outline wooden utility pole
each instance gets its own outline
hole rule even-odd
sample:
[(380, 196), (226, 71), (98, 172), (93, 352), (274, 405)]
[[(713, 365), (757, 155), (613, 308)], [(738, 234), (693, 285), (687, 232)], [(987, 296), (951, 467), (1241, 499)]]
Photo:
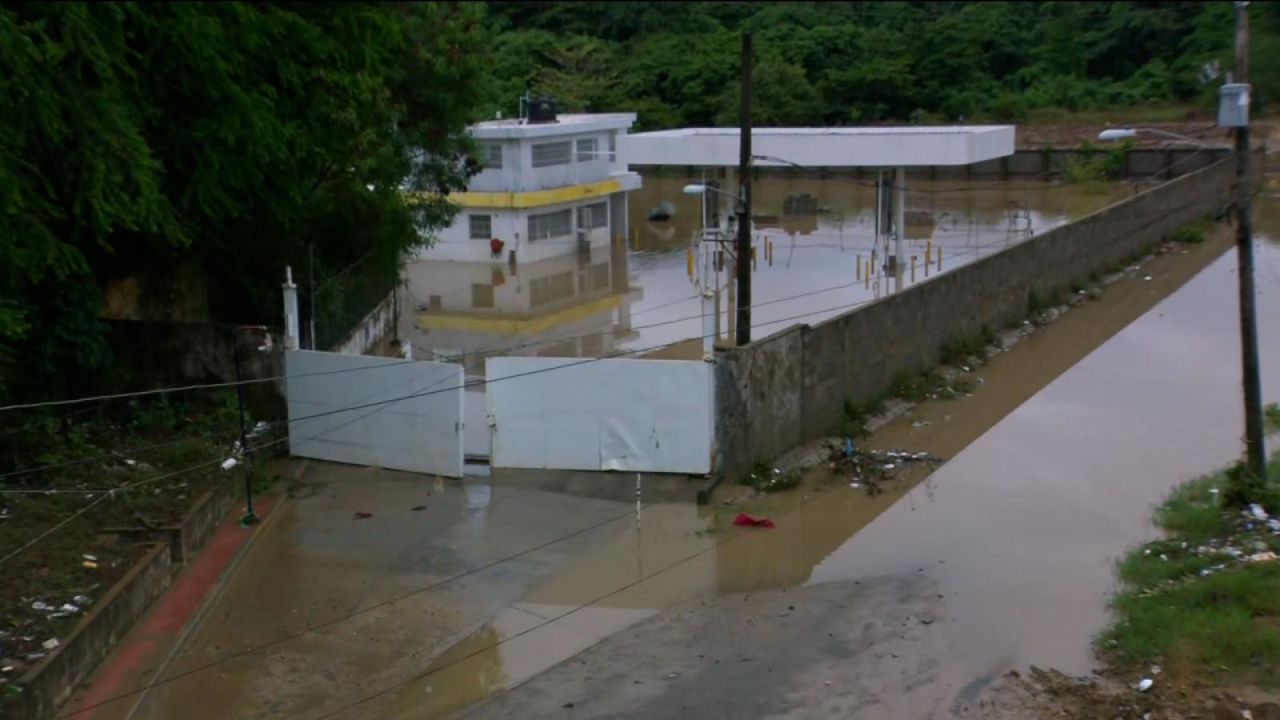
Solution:
[(736, 248), (737, 302), (736, 345), (741, 346), (750, 343), (751, 323), (751, 196), (750, 192), (751, 138), (752, 41), (752, 34), (748, 31), (743, 33), (741, 49), (740, 157), (739, 170), (738, 234)]
[[(1250, 130), (1247, 119), (1236, 131), (1235, 141), (1237, 194), (1236, 202), (1239, 303), (1241, 330), (1246, 452), (1249, 470), (1257, 481), (1265, 482), (1267, 477), (1263, 416), (1260, 388), (1254, 271), (1254, 256), (1251, 226)], [(1248, 85), (1248, 2), (1236, 2), (1235, 65), (1233, 82)]]

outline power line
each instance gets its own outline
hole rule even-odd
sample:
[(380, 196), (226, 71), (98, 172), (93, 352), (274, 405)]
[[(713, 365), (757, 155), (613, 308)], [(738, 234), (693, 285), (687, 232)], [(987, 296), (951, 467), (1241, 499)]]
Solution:
[[(130, 491), (140, 486), (162, 481), (183, 474), (224, 462), (225, 458), (221, 455), (214, 459), (191, 466), (133, 483), (102, 493), (101, 497), (94, 500), (15, 550), (0, 558), (0, 566), (68, 524), (102, 502), (118, 493)], [(255, 452), (285, 441), (286, 437), (259, 446), (248, 452)]]
[[(85, 464), (114, 457), (138, 454), (197, 440), (199, 437), (184, 437), (175, 440), (123, 450), (117, 450), (86, 458), (38, 466), (0, 474), (0, 480), (23, 475)], [(0, 489), (0, 494), (21, 492), (40, 493), (75, 492), (81, 491), (33, 490)]]
[(472, 568), (359, 610), (276, 639), (235, 653), (118, 695), (113, 696), (58, 717), (65, 718), (89, 711), (106, 704), (161, 686), (239, 658), (266, 650), (303, 636), (331, 627), (382, 608), (391, 606), (410, 598), (533, 553), (632, 516), (637, 510), (629, 507), (627, 511), (540, 544)]
[[(428, 677), (494, 649), (503, 644), (528, 634), (648, 581), (671, 570), (745, 536), (745, 533), (738, 533), (714, 543), (652, 573), (641, 577), (554, 617), (546, 620), (522, 631), (508, 636), (492, 644), (462, 656), (442, 665), (430, 668), (407, 679), (393, 684), (358, 700), (316, 717), (314, 720), (326, 720), (411, 683)], [(780, 513), (777, 517), (782, 518), (816, 500), (820, 495), (815, 495)]]

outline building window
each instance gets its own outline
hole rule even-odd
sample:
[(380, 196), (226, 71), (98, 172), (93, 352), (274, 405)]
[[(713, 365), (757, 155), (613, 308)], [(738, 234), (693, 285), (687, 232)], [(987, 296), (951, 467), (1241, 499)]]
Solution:
[(568, 141), (537, 144), (532, 145), (532, 167), (536, 168), (567, 164), (571, 163), (572, 143)]
[(481, 164), (483, 169), (501, 169), (503, 165), (503, 160), (502, 145), (499, 143), (484, 143), (480, 144)]
[(599, 154), (598, 149), (598, 141), (594, 138), (586, 138), (577, 140), (577, 162), (589, 162), (598, 159)]
[(564, 210), (528, 216), (528, 240), (533, 241), (555, 237), (567, 236), (572, 234), (572, 213), (568, 208)]
[(608, 214), (606, 201), (590, 205), (581, 206), (577, 209), (578, 215), (578, 229), (583, 230), (605, 227), (608, 225)]
[(469, 237), (473, 240), (487, 240), (493, 237), (492, 232), (492, 219), (491, 215), (485, 214), (472, 214), (468, 216), (469, 222)]
[(609, 132), (608, 141), (609, 162), (615, 162), (617, 157), (616, 155), (617, 151), (617, 131)]
[(474, 283), (471, 285), (472, 307), (479, 309), (491, 309), (495, 306), (494, 289), (492, 285), (478, 284)]

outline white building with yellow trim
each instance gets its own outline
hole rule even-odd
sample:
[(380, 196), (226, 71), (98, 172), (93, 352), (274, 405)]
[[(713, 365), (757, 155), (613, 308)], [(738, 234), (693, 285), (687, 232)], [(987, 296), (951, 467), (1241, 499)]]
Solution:
[[(419, 253), (420, 260), (471, 261), (510, 260), (513, 250), (517, 263), (533, 262), (562, 255), (570, 248), (605, 245), (627, 235), (627, 192), (641, 187), (640, 175), (628, 170), (617, 149), (637, 116), (633, 113), (560, 115), (550, 122), (531, 122), (524, 119), (487, 121), (476, 124), (469, 130), (479, 147), (482, 170), (472, 178), (467, 191), (449, 197), (463, 208), (452, 226), (440, 233), (435, 244)], [(495, 238), (504, 244), (500, 257), (492, 257), (491, 242)]]

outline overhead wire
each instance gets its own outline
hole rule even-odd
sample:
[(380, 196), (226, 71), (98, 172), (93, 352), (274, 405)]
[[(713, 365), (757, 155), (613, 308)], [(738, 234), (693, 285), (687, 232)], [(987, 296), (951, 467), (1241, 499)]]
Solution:
[[(432, 586), (425, 588), (416, 590), (403, 596), (391, 599), (372, 607), (360, 611), (352, 615), (326, 622), (318, 626), (314, 626), (288, 637), (280, 639), (259, 647), (246, 650), (229, 657), (220, 659), (200, 668), (196, 668), (181, 674), (127, 693), (107, 699), (96, 705), (83, 708), (72, 714), (73, 715), (111, 701), (132, 695), (158, 685), (167, 683), (229, 660), (279, 644), (299, 635), (315, 631), (343, 621), (357, 614), (359, 614), (392, 604), (410, 595), (425, 591), (456, 578), (448, 578)], [(686, 561), (717, 547), (719, 543), (709, 548), (705, 549), (658, 572), (640, 579), (630, 585), (617, 589), (606, 595), (591, 601), (553, 619), (548, 620), (547, 623), (553, 622), (571, 613), (591, 605), (648, 579)], [(873, 300), (863, 300), (858, 302), (841, 305), (821, 310), (817, 310), (774, 320), (758, 324), (758, 326), (765, 326), (797, 319), (813, 315), (840, 309), (845, 309), (875, 301)], [(498, 382), (504, 380), (508, 380), (535, 374), (555, 369), (559, 369), (588, 362), (594, 362), (605, 358), (589, 358), (576, 362), (564, 364), (541, 370), (520, 373), (484, 381), (484, 385), (490, 382)], [(353, 407), (331, 412), (323, 413), (296, 419), (298, 421), (305, 420), (320, 416), (334, 414), (337, 412), (344, 412), (371, 406), (379, 406), (418, 396), (419, 395), (410, 395), (404, 397), (381, 401), (367, 405)], [(183, 470), (138, 482), (124, 488), (118, 489), (117, 492), (122, 492), (135, 486), (157, 482), (166, 478), (207, 465), (217, 462), (216, 460), (208, 463), (204, 463)], [(581, 529), (564, 537), (569, 537), (573, 535), (582, 533), (616, 520), (622, 517), (626, 517), (631, 515), (633, 511), (630, 510), (614, 518), (608, 519), (597, 525)], [(58, 528), (54, 528), (44, 534), (8, 556), (0, 559), (1, 564), (17, 553), (51, 533)], [(667, 346), (675, 343), (668, 343), (650, 348), (646, 348), (639, 350), (627, 351), (618, 355), (631, 354), (637, 352), (647, 351)], [(356, 703), (357, 705), (375, 697), (403, 684), (402, 683), (385, 690), (381, 691)], [(288, 438), (282, 438), (254, 449), (253, 452), (268, 447), (287, 439)], [(494, 565), (504, 561), (500, 560), (483, 567), (474, 569), (462, 575), (473, 573)], [(90, 509), (86, 507), (70, 518), (59, 525), (59, 527), (65, 524), (75, 517)], [(516, 557), (546, 546), (545, 544), (542, 546), (524, 551), (511, 557)], [(443, 667), (438, 667), (428, 672), (428, 674), (444, 669)], [(517, 635), (505, 639), (496, 644), (501, 644), (501, 643), (519, 636)], [(465, 656), (454, 662), (462, 662), (471, 656)], [(813, 294), (831, 289), (832, 288), (828, 288), (808, 293)], [(349, 705), (339, 710), (340, 711), (353, 707), (356, 705)], [(795, 297), (780, 299), (779, 301), (786, 300), (795, 299)], [(550, 541), (552, 543), (558, 542), (564, 538)], [(419, 677), (415, 677), (405, 682), (410, 682)], [(459, 388), (449, 388), (448, 390), (455, 390)], [(464, 383), (461, 387), (465, 387), (468, 383)], [(330, 717), (332, 714), (322, 717)], [(92, 505), (101, 501), (96, 501)]]
[[(324, 714), (317, 716), (312, 720), (327, 720), (409, 684), (436, 674), (540, 629), (655, 578), (745, 536), (745, 533), (737, 533), (709, 545), (653, 572), (638, 578), (562, 613), (530, 627), (502, 638), (491, 644), (439, 665), (433, 665), (426, 670)], [(780, 520), (815, 501), (821, 495), (815, 495), (776, 515)]]

